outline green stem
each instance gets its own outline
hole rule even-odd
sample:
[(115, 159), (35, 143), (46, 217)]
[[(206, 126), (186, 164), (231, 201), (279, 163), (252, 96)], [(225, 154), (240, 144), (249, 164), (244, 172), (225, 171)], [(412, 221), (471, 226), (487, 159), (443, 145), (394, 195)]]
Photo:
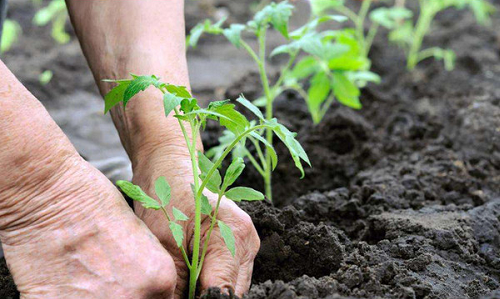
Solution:
[(364, 29), (364, 23), (370, 7), (372, 2), (372, 0), (364, 0), (360, 9), (359, 13), (358, 20), (356, 23), (356, 29), (362, 48), (362, 52), (367, 54), (368, 53), (367, 46), (365, 38)]
[(219, 193), (217, 202), (215, 210), (213, 215), (212, 216), (210, 227), (207, 233), (204, 244), (203, 248), (199, 265), (199, 268), (197, 274), (197, 278), (198, 278), (201, 272), (201, 271), (208, 247), (211, 234), (215, 225), (216, 219), (218, 212), (223, 193), (224, 194), (225, 190), (221, 190), (221, 192)]
[(250, 138), (252, 137), (249, 138), (254, 145), (256, 149), (257, 155), (260, 157), (258, 158), (262, 161), (261, 162), (264, 169), (266, 166), (265, 162), (265, 158), (261, 149), (259, 142), (254, 138)]
[(265, 176), (265, 172), (264, 171), (258, 162), (248, 150), (246, 150), (245, 154), (248, 158), (252, 164), (261, 175), (261, 176)]
[(379, 24), (378, 23), (374, 23), (369, 30), (366, 38), (365, 45), (365, 49), (364, 56), (367, 57), (368, 57), (370, 51), (373, 44), (374, 39), (377, 33), (379, 28)]
[[(259, 41), (260, 57), (259, 71), (266, 99), (266, 112), (265, 116), (266, 120), (270, 121), (273, 117), (273, 95), (271, 92), (266, 70), (266, 33), (265, 29), (260, 32), (258, 36)], [(272, 187), (271, 183), (272, 175), (272, 163), (271, 156), (267, 148), (265, 154), (266, 161), (265, 174), (264, 178), (265, 190), (266, 197), (272, 202)], [(266, 139), (269, 144), (273, 144), (273, 133), (271, 128), (266, 128)]]
[(197, 191), (199, 191), (199, 173), (198, 160), (196, 154), (196, 146), (197, 130), (199, 129), (198, 125), (194, 126), (192, 122), (190, 122), (192, 133), (192, 139), (191, 146), (189, 150), (192, 166), (194, 180), (195, 200), (195, 218), (194, 223), (195, 223), (193, 240), (193, 244), (192, 261), (190, 271), (189, 294), (189, 299), (194, 299), (196, 291), (196, 287), (198, 276), (197, 276), (199, 265), (198, 265), (201, 236), (201, 193)]
[(198, 190), (197, 197), (201, 197), (202, 192), (205, 188), (208, 182), (213, 174), (218, 168), (222, 163), (223, 161), (227, 156), (243, 137), (254, 131), (261, 129), (269, 128), (269, 125), (259, 125), (248, 129), (241, 134), (236, 137), (231, 143), (224, 151), (222, 154), (207, 173), (205, 178), (204, 178), (200, 187)]
[(413, 70), (419, 62), (418, 58), (418, 54), (420, 50), (422, 45), (423, 39), (429, 28), (433, 19), (435, 12), (426, 6), (425, 3), (421, 2), (421, 12), (418, 20), (416, 26), (413, 36), (413, 41), (410, 49), (408, 55), (407, 63), (407, 67), (409, 70)]
[[(266, 112), (265, 116), (266, 120), (271, 120), (273, 117), (273, 109), (272, 105), (274, 100), (267, 75), (265, 64), (266, 52), (265, 44), (266, 42), (266, 28), (262, 28), (257, 34), (257, 36), (259, 43), (259, 55), (257, 55), (253, 49), (245, 42), (241, 40), (241, 44), (247, 51), (257, 64), (266, 99)], [(265, 175), (263, 176), (264, 180), (266, 197), (272, 201), (272, 191), (271, 182), (272, 162), (271, 157), (269, 153), (266, 148), (266, 152), (265, 156), (266, 160)], [(272, 129), (268, 128), (266, 130), (266, 140), (272, 145), (272, 135), (273, 137)]]

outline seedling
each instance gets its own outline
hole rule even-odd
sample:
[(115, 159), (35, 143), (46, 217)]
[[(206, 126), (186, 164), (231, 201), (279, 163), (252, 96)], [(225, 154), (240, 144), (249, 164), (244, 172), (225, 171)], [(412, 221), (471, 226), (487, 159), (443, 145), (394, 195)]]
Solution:
[(409, 19), (399, 24), (393, 23), (386, 27), (390, 29), (389, 39), (398, 44), (405, 50), (407, 57), (407, 68), (412, 71), (420, 61), (432, 57), (439, 60), (443, 60), (446, 69), (451, 71), (454, 67), (455, 59), (455, 54), (452, 50), (435, 47), (421, 50), (424, 38), (430, 30), (433, 20), (438, 13), (452, 7), (459, 9), (463, 9), (469, 7), (475, 15), (477, 22), (484, 25), (489, 24), (490, 20), (490, 16), (495, 10), (494, 6), (485, 0), (419, 0), (420, 12), (419, 16), (415, 24)]
[[(138, 93), (151, 86), (160, 90), (163, 94), (164, 113), (166, 117), (172, 115), (177, 119), (190, 155), (193, 174), (193, 182), (191, 186), (195, 203), (193, 245), (191, 260), (185, 247), (183, 228), (179, 223), (189, 220), (188, 216), (175, 207), (169, 207), (171, 188), (165, 177), (159, 177), (155, 183), (155, 191), (159, 201), (147, 194), (138, 186), (126, 181), (118, 181), (117, 185), (131, 198), (141, 203), (145, 208), (157, 210), (161, 210), (165, 215), (168, 225), (190, 271), (189, 292), (189, 298), (194, 298), (196, 289), (196, 283), (201, 272), (213, 229), (217, 225), (228, 249), (235, 256), (235, 240), (230, 226), (217, 219), (220, 203), (223, 197), (238, 202), (244, 200), (250, 201), (263, 200), (265, 196), (258, 191), (245, 187), (231, 187), (242, 172), (245, 167), (244, 160), (240, 158), (233, 158), (222, 179), (219, 168), (228, 155), (239, 145), (243, 144), (250, 139), (260, 142), (265, 146), (271, 157), (271, 168), (275, 169), (277, 162), (277, 155), (272, 145), (265, 139), (261, 137), (262, 131), (268, 129), (282, 140), (289, 150), (299, 170), (303, 173), (301, 160), (309, 164), (309, 159), (293, 133), (274, 119), (265, 119), (260, 110), (241, 96), (237, 101), (254, 113), (259, 123), (249, 122), (244, 116), (234, 109), (235, 105), (225, 101), (211, 102), (206, 109), (199, 106), (196, 99), (182, 86), (177, 86), (161, 82), (157, 76), (138, 76), (132, 75), (133, 79), (125, 80), (106, 80), (119, 84), (105, 96), (105, 112), (122, 101), (125, 107), (129, 101)], [(200, 129), (205, 128), (207, 120), (212, 120), (227, 128), (233, 135), (229, 144), (215, 162), (210, 161), (203, 153), (196, 151), (197, 139)], [(203, 245), (201, 243), (201, 228), (202, 214), (210, 219), (210, 226)], [(208, 191), (217, 195), (217, 201), (214, 210), (206, 195)], [(192, 133), (188, 134), (188, 127)]]
[(6, 52), (6, 51), (10, 50), (12, 46), (16, 43), (19, 37), (19, 36), (22, 32), (21, 26), (15, 21), (8, 19), (4, 20), (3, 29), (1, 36), (0, 47), (0, 53)]
[[(227, 28), (223, 28), (224, 19), (214, 24), (209, 19), (193, 28), (187, 42), (189, 46), (195, 47), (202, 34), (223, 35), (236, 47), (246, 50), (256, 63), (258, 68), (262, 85), (263, 97), (255, 99), (253, 103), (257, 106), (265, 108), (265, 119), (269, 121), (274, 118), (273, 109), (273, 101), (285, 90), (296, 90), (306, 101), (314, 122), (319, 123), (335, 99), (347, 106), (357, 109), (361, 107), (359, 100), (360, 92), (359, 87), (369, 81), (378, 81), (380, 77), (368, 71), (369, 61), (362, 53), (359, 43), (352, 33), (347, 31), (333, 31), (317, 32), (318, 24), (331, 21), (341, 22), (346, 21), (346, 17), (333, 15), (315, 16), (304, 26), (290, 33), (288, 23), (294, 7), (286, 1), (277, 4), (271, 3), (255, 14), (254, 18), (245, 24), (232, 24)], [(270, 56), (285, 54), (289, 56), (288, 62), (282, 67), (279, 78), (271, 85), (266, 68), (266, 37), (270, 26), (277, 30), (288, 42), (276, 48), (271, 52)], [(258, 140), (251, 140), (255, 146), (256, 158), (252, 155), (248, 149), (242, 147), (235, 153), (249, 159), (255, 168), (263, 177), (266, 197), (272, 198), (271, 176), (272, 162), (271, 153), (267, 150), (263, 152)], [(217, 158), (227, 146), (232, 134), (228, 131), (220, 139), (221, 145), (208, 153), (212, 156)], [(244, 34), (255, 37), (258, 45), (255, 51), (245, 39)], [(264, 137), (268, 144), (272, 144), (272, 129), (267, 129)], [(307, 79), (309, 87), (306, 91), (301, 83)], [(297, 61), (301, 52), (303, 53), (301, 61)]]
[(65, 24), (68, 18), (68, 16), (65, 1), (63, 0), (52, 0), (48, 6), (41, 9), (36, 13), (33, 19), (33, 24), (40, 26), (45, 26), (50, 23), (52, 27), (51, 35), (58, 43), (63, 44), (70, 42), (70, 36), (65, 30)]

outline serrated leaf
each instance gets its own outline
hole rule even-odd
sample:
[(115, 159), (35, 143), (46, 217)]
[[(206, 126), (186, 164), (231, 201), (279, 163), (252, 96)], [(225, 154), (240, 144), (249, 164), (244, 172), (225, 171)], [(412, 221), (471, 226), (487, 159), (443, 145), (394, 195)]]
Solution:
[(265, 198), (263, 194), (262, 193), (251, 188), (245, 187), (236, 187), (229, 190), (225, 193), (226, 198), (228, 198), (234, 201), (238, 202), (243, 200), (246, 201), (255, 201), (262, 200)]
[(163, 96), (164, 111), (165, 115), (166, 116), (167, 116), (178, 106), (179, 106), (183, 98), (182, 98), (170, 93), (165, 93)]
[(205, 215), (211, 215), (212, 211), (212, 207), (208, 199), (208, 197), (203, 194), (202, 193), (201, 200), (201, 213)]
[(125, 90), (124, 94), (123, 99), (124, 106), (126, 106), (129, 100), (134, 96), (140, 92), (145, 90), (147, 88), (152, 85), (157, 86), (159, 86), (161, 83), (156, 76), (152, 75), (144, 76), (138, 76), (132, 75), (134, 78), (130, 83)]
[(231, 228), (222, 221), (218, 219), (218, 224), (220, 231), (222, 237), (228, 249), (231, 253), (234, 258), (235, 254), (235, 239)]
[(184, 99), (185, 98), (192, 98), (192, 96), (185, 86), (175, 85), (169, 84), (165, 84), (161, 86), (164, 87), (165, 87), (168, 92), (177, 96)]
[(237, 100), (236, 101), (238, 102), (248, 109), (255, 115), (260, 119), (264, 119), (264, 116), (258, 107), (257, 107), (249, 101), (241, 94)]
[(352, 82), (348, 78), (343, 72), (335, 72), (333, 75), (333, 87), (334, 93), (338, 101), (344, 105), (356, 109), (361, 109), (361, 104), (359, 100), (360, 92), (359, 88)]
[(308, 56), (303, 59), (296, 64), (293, 69), (290, 75), (292, 77), (298, 80), (300, 80), (308, 77), (318, 70), (319, 66), (318, 62), (314, 57), (310, 56)]
[(301, 163), (301, 159), (306, 162), (309, 166), (311, 165), (308, 157), (306, 153), (300, 144), (297, 140), (295, 140), (296, 133), (289, 131), (286, 127), (281, 124), (280, 125), (274, 117), (272, 120), (265, 122), (265, 124), (271, 127), (274, 132), (287, 147), (295, 163), (295, 166), (300, 170), (301, 174), (301, 178), (303, 178), (305, 174)]
[(115, 183), (125, 194), (134, 200), (140, 202), (144, 208), (157, 210), (161, 208), (161, 205), (154, 199), (150, 197), (138, 186), (132, 183), (127, 181), (120, 180)]
[(232, 162), (228, 168), (224, 177), (223, 189), (228, 187), (232, 185), (241, 174), (243, 171), (245, 167), (244, 160), (241, 158), (237, 158), (232, 160)]
[(287, 1), (283, 1), (276, 5), (271, 17), (271, 23), (275, 29), (281, 33), (284, 37), (288, 39), (289, 38), (288, 31), (288, 24), (291, 14), (292, 16), (293, 5), (290, 5)]
[(245, 28), (245, 26), (240, 24), (232, 24), (231, 26), (223, 31), (224, 36), (234, 45), (238, 48), (241, 46), (241, 33)]
[(173, 207), (172, 211), (174, 216), (174, 219), (178, 221), (186, 221), (190, 218), (181, 211), (174, 207)]
[[(209, 159), (201, 152), (198, 152), (198, 162), (201, 173), (200, 176), (202, 180), (205, 180), (206, 176), (210, 170), (214, 165), (214, 163)], [(220, 189), (220, 187), (222, 180), (220, 173), (218, 169), (215, 169), (209, 180), (206, 185), (207, 189), (211, 191), (211, 192), (218, 193)]]
[(182, 247), (184, 238), (184, 234), (182, 226), (175, 222), (174, 221), (170, 221), (169, 226), (177, 245), (179, 248)]
[(112, 108), (118, 104), (122, 101), (123, 101), (125, 91), (128, 87), (131, 81), (132, 80), (127, 80), (129, 81), (117, 81), (118, 85), (111, 90), (105, 97), (105, 108), (104, 113), (106, 113)]
[(163, 207), (167, 206), (169, 204), (171, 197), (171, 188), (166, 179), (164, 176), (160, 176), (155, 182), (155, 190), (156, 194), (160, 200)]
[(328, 76), (325, 72), (322, 71), (317, 73), (310, 81), (310, 86), (308, 90), (308, 94), (307, 103), (309, 110), (315, 120), (319, 117), (319, 112), (322, 104), (327, 98), (331, 91), (331, 87), (330, 80)]
[(250, 135), (251, 136), (261, 142), (266, 146), (267, 152), (270, 155), (271, 159), (271, 163), (272, 169), (273, 171), (276, 167), (278, 162), (278, 157), (274, 148), (267, 140), (254, 131), (255, 132), (251, 132)]

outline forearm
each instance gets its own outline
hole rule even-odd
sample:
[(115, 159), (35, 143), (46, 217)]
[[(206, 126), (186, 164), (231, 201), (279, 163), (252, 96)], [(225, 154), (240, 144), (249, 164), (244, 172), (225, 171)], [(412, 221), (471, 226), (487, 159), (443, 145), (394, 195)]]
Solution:
[[(141, 75), (155, 74), (165, 82), (189, 87), (189, 82), (185, 51), (184, 0), (161, 1), (157, 0), (109, 0), (105, 1), (95, 0), (67, 0), (68, 6), (73, 24), (100, 91), (104, 95), (112, 88), (112, 84), (102, 82), (102, 79), (117, 79), (128, 78), (130, 73)], [(152, 151), (160, 144), (172, 146), (172, 150), (182, 154), (186, 153), (183, 138), (177, 120), (171, 116), (165, 118), (160, 93), (150, 88), (147, 92), (139, 93), (138, 98), (128, 103), (126, 113), (122, 106), (111, 109), (112, 116), (123, 143), (132, 160), (134, 166), (139, 163), (136, 159), (139, 152)]]

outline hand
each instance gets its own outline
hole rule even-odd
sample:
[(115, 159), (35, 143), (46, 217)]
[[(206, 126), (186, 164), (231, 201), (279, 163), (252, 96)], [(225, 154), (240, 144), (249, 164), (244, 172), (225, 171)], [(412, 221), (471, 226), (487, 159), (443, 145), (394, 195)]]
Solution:
[[(201, 290), (205, 290), (210, 287), (219, 287), (224, 290), (232, 289), (238, 296), (242, 296), (249, 289), (253, 267), (253, 262), (260, 246), (260, 241), (250, 217), (233, 202), (224, 198), (221, 203), (217, 218), (223, 221), (232, 228), (236, 243), (236, 254), (234, 258), (225, 245), (217, 227), (213, 231), (210, 238), (209, 245), (200, 278)], [(189, 220), (181, 223), (184, 227), (185, 243), (185, 248), (189, 248), (189, 258), (193, 244), (194, 212), (194, 201), (190, 185), (193, 181), (190, 159), (188, 153), (159, 145), (150, 151), (142, 152), (134, 169), (134, 183), (140, 186), (148, 195), (154, 195), (154, 181), (161, 176), (165, 176), (172, 188), (172, 199), (168, 209), (170, 211), (172, 207), (176, 207), (189, 216)], [(188, 285), (189, 274), (182, 255), (173, 238), (164, 215), (160, 211), (146, 210), (139, 204), (135, 202), (135, 210), (137, 214), (148, 226), (174, 258), (178, 276), (176, 294), (175, 298), (181, 298)], [(209, 218), (205, 216), (202, 220), (202, 245), (210, 224)], [(215, 208), (217, 196), (206, 191), (205, 193)]]
[[(51, 167), (44, 163), (30, 165), (38, 174), (25, 173), (25, 180), (37, 179), (36, 188), (29, 188), (10, 190), (3, 189), (0, 195), (2, 204), (12, 198), (1, 212), (0, 219), (9, 221), (9, 229), (2, 227), (1, 236), (6, 259), (22, 298), (30, 299), (39, 298), (79, 298), (131, 298), (173, 298), (177, 276), (173, 260), (146, 226), (137, 218), (126, 204), (120, 193), (102, 174), (77, 156), (69, 158), (55, 171), (43, 171)], [(58, 155), (49, 155), (52, 161)], [(23, 181), (20, 185), (29, 185)], [(22, 200), (23, 204), (17, 204)]]

